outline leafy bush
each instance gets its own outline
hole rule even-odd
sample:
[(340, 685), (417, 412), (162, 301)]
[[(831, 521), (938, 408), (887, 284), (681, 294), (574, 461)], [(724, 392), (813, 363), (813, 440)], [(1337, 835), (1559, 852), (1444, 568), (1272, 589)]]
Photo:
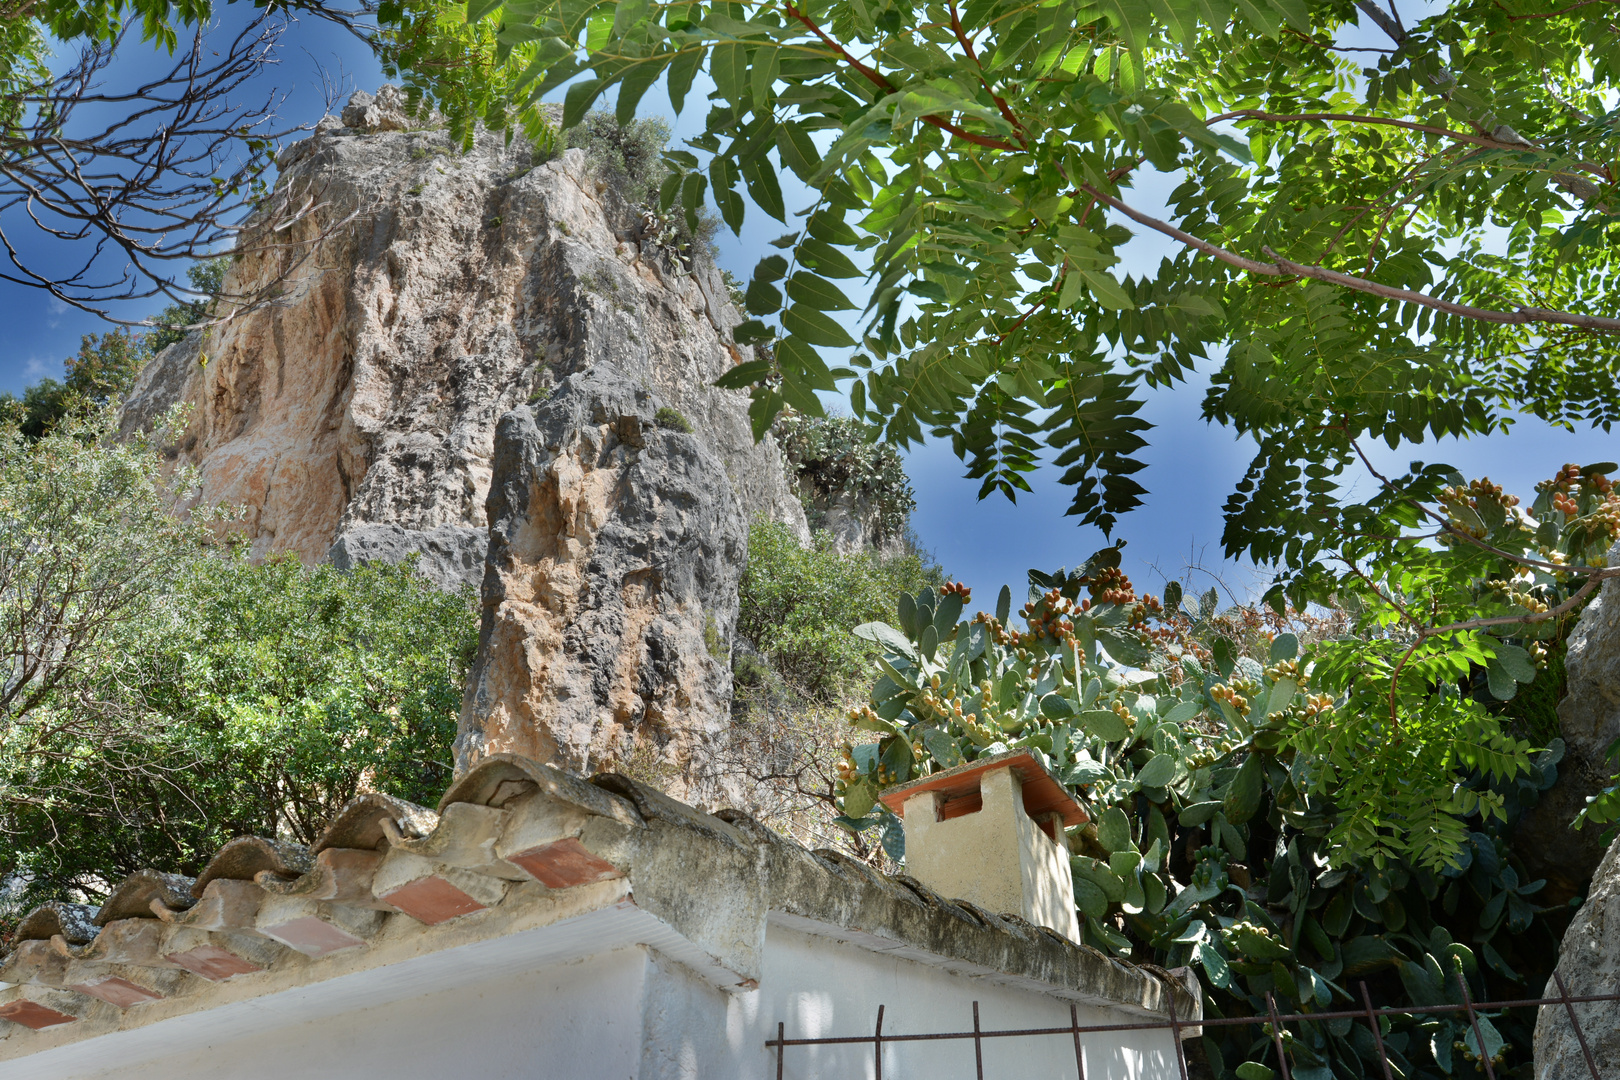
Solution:
[(749, 562), (740, 587), (739, 633), (791, 687), (816, 701), (831, 701), (846, 693), (864, 677), (877, 651), (871, 644), (851, 637), (850, 632), (857, 623), (894, 617), (894, 595), (940, 581), (940, 570), (915, 553), (886, 559), (869, 553), (839, 554), (826, 534), (818, 534), (809, 548), (803, 547), (788, 527), (762, 518), (753, 523), (749, 536)]
[(668, 430), (689, 434), (693, 431), (692, 424), (682, 413), (670, 406), (662, 406), (656, 411), (654, 419), (657, 425)]
[(195, 874), (221, 844), (239, 835), (260, 835), (310, 843), (343, 804), (362, 791), (380, 791), (431, 805), (449, 783), (462, 685), (477, 642), (471, 596), (441, 593), (405, 566), (374, 564), (343, 573), (328, 566), (306, 568), (290, 557), (253, 566), (242, 554), (204, 553), (188, 563), (160, 607), (138, 622), (126, 622), (101, 644), (95, 672), (42, 702), (26, 725), (12, 726), (0, 746), (0, 876), (25, 883), (10, 914), (66, 893), (94, 898), (122, 876), (147, 866)]
[(472, 596), (441, 594), (406, 567), (374, 566), (347, 573), (280, 560), (257, 566), (219, 546), (210, 527), (230, 514), (198, 505), (180, 522), (170, 511), (194, 489), (195, 471), (171, 467), (156, 447), (179, 417), (150, 439), (116, 440), (110, 409), (68, 418), (32, 441), (13, 426), (0, 432), (0, 594), (36, 601), (0, 607), (0, 658), (10, 675), (0, 695), (0, 880), (5, 882), (3, 922), (30, 904), (67, 894), (93, 898), (122, 876), (147, 866), (195, 873), (220, 844), (246, 832), (308, 842), (358, 790), (379, 790), (417, 801), (434, 801), (448, 783), (461, 688), (477, 641)]
[(662, 156), (671, 135), (670, 126), (660, 118), (637, 119), (621, 125), (613, 115), (604, 111), (593, 111), (566, 133), (567, 146), (585, 150), (587, 164), (597, 176), (608, 182), (625, 202), (632, 206), (646, 205), (653, 201), (668, 171)]
[(796, 477), (799, 494), (813, 528), (823, 520), (832, 500), (845, 492), (865, 501), (875, 511), (875, 539), (878, 543), (904, 535), (910, 513), (915, 507), (914, 493), (897, 450), (890, 444), (874, 442), (865, 426), (854, 419), (817, 417), (789, 411), (783, 414), (772, 428)]
[(666, 150), (671, 133), (668, 123), (656, 118), (637, 119), (622, 125), (612, 113), (594, 110), (567, 132), (567, 146), (584, 149), (588, 166), (613, 189), (626, 208), (641, 214), (643, 238), (667, 250), (688, 268), (697, 255), (713, 261), (713, 241), (721, 222), (705, 204), (693, 204), (684, 212), (672, 211), (672, 203), (663, 199), (663, 192), (680, 188), (688, 176), (685, 166), (674, 164)]
[[(1360, 1007), (1359, 981), (1368, 980), (1381, 1004), (1419, 1006), (1461, 1001), (1459, 971), (1475, 1000), (1529, 996), (1548, 972), (1568, 908), (1540, 909), (1533, 900), (1543, 883), (1524, 880), (1506, 842), (1512, 823), (1556, 777), (1557, 746), (1521, 768), (1527, 747), (1503, 737), (1488, 743), (1450, 745), (1449, 787), (1424, 793), (1458, 821), (1463, 839), (1442, 866), (1407, 856), (1360, 857), (1340, 838), (1346, 803), (1321, 784), (1317, 733), (1342, 726), (1351, 695), (1319, 679), (1293, 633), (1278, 632), (1258, 658), (1212, 632), (1217, 616), (1214, 592), (1189, 611), (1174, 585), (1162, 599), (1138, 596), (1119, 570), (1116, 547), (1100, 553), (1079, 572), (1030, 575), (1031, 590), (1017, 629), (1005, 588), (995, 613), (962, 622), (963, 596), (929, 588), (899, 601), (899, 624), (864, 625), (857, 633), (885, 649), (870, 703), (850, 716), (874, 741), (844, 747), (840, 787), (846, 828), (876, 833), (895, 856), (903, 854), (902, 831), (876, 798), (880, 789), (931, 771), (1016, 748), (1033, 750), (1090, 809), (1092, 822), (1070, 833), (1075, 892), (1086, 941), (1100, 949), (1169, 967), (1192, 965), (1204, 976), (1208, 1016), (1264, 1015), (1269, 992), (1286, 1013)], [(1465, 1021), (1430, 1014), (1396, 1018), (1383, 1037), (1402, 1076), (1436, 1078), (1476, 1067), (1481, 1054)], [(1289, 1047), (1293, 1075), (1311, 1080), (1356, 1080), (1377, 1071), (1376, 1051), (1366, 1026), (1338, 1021), (1296, 1026)], [(1481, 1018), (1481, 1030), (1500, 1075), (1528, 1075), (1533, 1012)], [(1266, 1059), (1272, 1045), (1259, 1027), (1208, 1028), (1201, 1047), (1215, 1075)], [(1409, 847), (1417, 857), (1429, 851), (1420, 836)], [(1178, 663), (1154, 664), (1174, 648)]]

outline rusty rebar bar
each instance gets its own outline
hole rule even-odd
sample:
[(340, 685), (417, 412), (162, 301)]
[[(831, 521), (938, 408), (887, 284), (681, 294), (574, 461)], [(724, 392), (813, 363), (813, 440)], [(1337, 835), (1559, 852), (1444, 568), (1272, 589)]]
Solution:
[(1085, 1072), (1083, 1060), (1082, 1047), (1078, 1022), (1077, 1006), (1071, 1002), (1070, 1010), (1071, 1014), (1071, 1028), (1073, 1036), (1078, 1080), (1085, 1080)]
[(980, 1032), (979, 1001), (972, 1002), (973, 1022), (975, 1037), (974, 1043), (977, 1080), (983, 1080), (982, 1039)]
[(875, 1080), (882, 1080), (882, 1031), (885, 1007), (881, 1002), (878, 1009), (875, 1034), (873, 1038), (875, 1058)]
[(1366, 1010), (1366, 1017), (1371, 1028), (1385, 1080), (1393, 1080), (1389, 1059), (1385, 1048), (1377, 1015), (1373, 1009), (1365, 981), (1360, 981), (1360, 990)]
[(1560, 998), (1567, 1012), (1585, 1060), (1593, 1080), (1601, 1080), (1594, 1058), (1590, 1050), (1576, 1015), (1572, 1002), (1560, 973), (1554, 968), (1553, 977), (1560, 991)]
[(1459, 963), (1456, 974), (1462, 993), (1469, 1020), (1476, 1038), (1476, 1046), (1488, 1080), (1495, 1080), (1493, 1067), (1483, 1039), (1476, 1012), (1467, 987), (1464, 974)]
[(1291, 1072), (1283, 1045), (1282, 1034), (1282, 1025), (1277, 1012), (1274, 999), (1271, 991), (1266, 991), (1266, 998), (1273, 1039), (1278, 1057), (1283, 1080), (1291, 1080)]
[(1173, 987), (1167, 987), (1167, 998), (1169, 1010), (1169, 1018), (1174, 1046), (1181, 1080), (1189, 1080), (1185, 1053), (1180, 1034), (1180, 1026), (1175, 1006)]

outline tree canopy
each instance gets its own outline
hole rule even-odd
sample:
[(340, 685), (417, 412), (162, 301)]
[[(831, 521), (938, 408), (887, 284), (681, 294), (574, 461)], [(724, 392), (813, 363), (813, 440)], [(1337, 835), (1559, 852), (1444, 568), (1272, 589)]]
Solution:
[[(1267, 602), (1278, 611), (1331, 601), (1357, 614), (1355, 645), (1316, 659), (1362, 672), (1350, 741), (1390, 747), (1426, 730), (1446, 745), (1486, 734), (1446, 688), (1487, 669), (1501, 697), (1533, 674), (1536, 642), (1555, 636), (1607, 575), (1602, 553), (1620, 529), (1603, 462), (1567, 465), (1528, 506), (1441, 463), (1384, 476), (1363, 453), (1369, 439), (1393, 446), (1502, 431), (1524, 412), (1561, 425), (1610, 424), (1617, 416), (1614, 274), (1617, 49), (1609, 4), (1460, 0), (1409, 24), (1392, 0), (1105, 0), (719, 3), (520, 0), (469, 5), (469, 20), (495, 29), (500, 75), (521, 109), (564, 87), (566, 128), (611, 90), (622, 122), (659, 78), (680, 110), (700, 69), (714, 81), (704, 132), (672, 152), (660, 204), (694, 213), (710, 198), (733, 230), (751, 213), (741, 193), (786, 230), (748, 282), (738, 341), (766, 346), (720, 381), (750, 388), (759, 431), (784, 407), (819, 414), (818, 391), (845, 390), (856, 418), (895, 443), (947, 435), (986, 494), (1016, 495), (1042, 460), (1060, 467), (1078, 520), (1112, 530), (1141, 501), (1146, 392), (1186, 386), (1195, 368), (1209, 375), (1204, 417), (1253, 439), (1258, 453), (1225, 504), (1224, 550), (1277, 570)], [(1155, 268), (1126, 263), (1133, 234), (1177, 245)], [(812, 189), (809, 206), (786, 204), (783, 169)], [(1173, 186), (1161, 209), (1137, 190), (1151, 173)]]

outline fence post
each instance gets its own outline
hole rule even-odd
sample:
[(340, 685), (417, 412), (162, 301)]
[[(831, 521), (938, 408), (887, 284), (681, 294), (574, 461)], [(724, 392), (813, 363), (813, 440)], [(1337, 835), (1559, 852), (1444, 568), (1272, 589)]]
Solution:
[(1279, 1060), (1279, 1064), (1284, 1080), (1291, 1080), (1291, 1072), (1282, 1041), (1282, 1028), (1271, 991), (1267, 991), (1266, 996), (1268, 1011), (1271, 1023), (1274, 1043)]
[(1601, 1080), (1595, 1061), (1580, 1026), (1561, 975), (1555, 968), (1553, 975), (1560, 992), (1560, 998), (1567, 1012), (1593, 1080)]
[(1373, 1034), (1385, 1080), (1393, 1080), (1390, 1064), (1382, 1038), (1380, 1024), (1371, 1004), (1369, 992), (1363, 979), (1360, 983), (1361, 993), (1366, 1012), (1367, 1018)]

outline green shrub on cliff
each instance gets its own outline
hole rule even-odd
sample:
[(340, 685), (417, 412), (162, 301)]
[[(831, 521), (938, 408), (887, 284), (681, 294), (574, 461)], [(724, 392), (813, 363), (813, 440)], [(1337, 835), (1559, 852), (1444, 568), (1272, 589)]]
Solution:
[(827, 702), (839, 699), (864, 678), (878, 651), (869, 643), (853, 638), (849, 632), (859, 623), (894, 617), (894, 596), (944, 580), (940, 568), (915, 552), (889, 559), (866, 552), (839, 554), (827, 533), (817, 533), (810, 547), (803, 547), (787, 526), (757, 518), (749, 533), (749, 564), (741, 584), (738, 632), (790, 686), (815, 701)]

